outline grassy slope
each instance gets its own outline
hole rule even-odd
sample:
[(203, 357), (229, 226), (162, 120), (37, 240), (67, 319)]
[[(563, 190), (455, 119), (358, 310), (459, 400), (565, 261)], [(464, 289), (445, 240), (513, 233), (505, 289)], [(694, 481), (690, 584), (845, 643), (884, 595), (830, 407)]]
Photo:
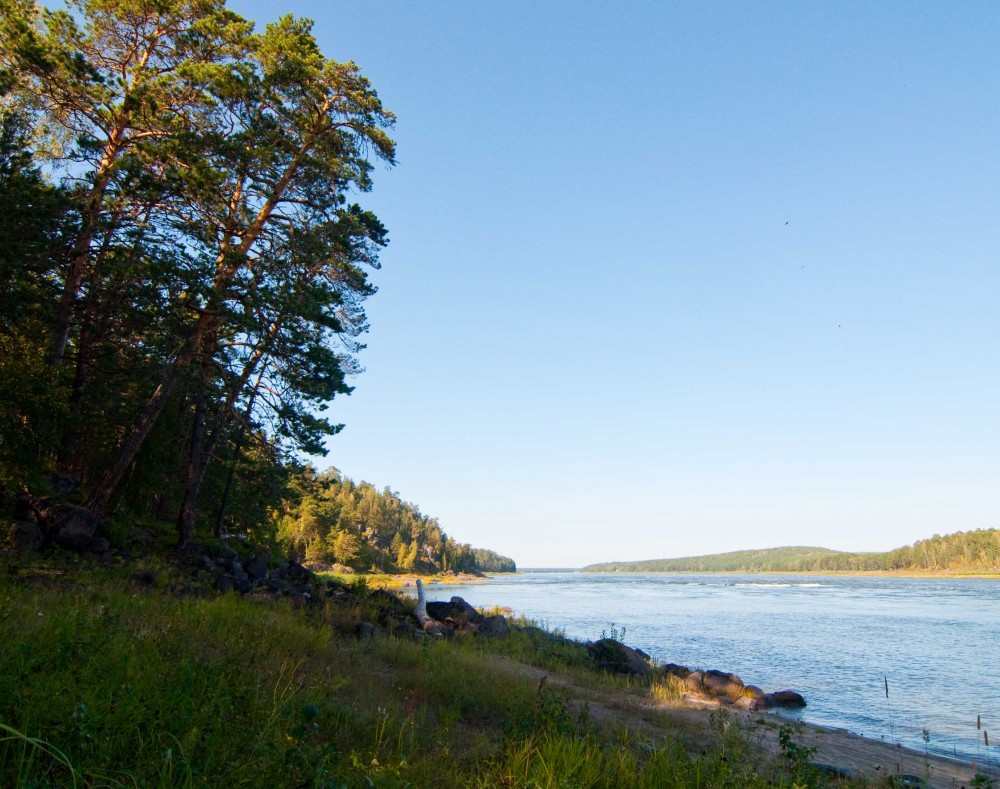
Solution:
[[(496, 786), (765, 786), (816, 785), (816, 779), (791, 753), (782, 771), (751, 750), (730, 723), (720, 719), (713, 736), (692, 741), (669, 723), (597, 716), (561, 682), (542, 683), (526, 662), (573, 677), (573, 688), (590, 687), (623, 695), (629, 684), (591, 671), (584, 647), (522, 631), (500, 642), (472, 638), (438, 642), (394, 639), (359, 641), (347, 635), (358, 621), (372, 617), (371, 601), (362, 588), (341, 602), (297, 610), (283, 600), (265, 601), (227, 595), (198, 598), (174, 596), (167, 578), (151, 590), (129, 580), (135, 566), (106, 569), (77, 568), (64, 574), (43, 568), (0, 577), (0, 786)], [(649, 697), (649, 687), (630, 690)]]

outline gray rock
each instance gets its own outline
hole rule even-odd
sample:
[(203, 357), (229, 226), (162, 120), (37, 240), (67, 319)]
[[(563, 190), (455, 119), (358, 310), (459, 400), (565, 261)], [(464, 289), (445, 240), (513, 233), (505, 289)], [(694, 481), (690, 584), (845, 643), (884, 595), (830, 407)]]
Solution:
[(110, 547), (110, 543), (105, 537), (95, 537), (90, 542), (83, 550), (90, 553), (98, 554), (102, 554), (108, 551)]
[(128, 539), (130, 543), (146, 546), (152, 546), (155, 540), (154, 535), (149, 531), (143, 528), (135, 527), (130, 530)]
[(497, 614), (492, 616), (482, 618), (477, 627), (477, 633), (482, 636), (492, 638), (497, 638), (509, 636), (510, 631), (510, 626), (506, 618), (502, 615)]
[(453, 596), (449, 602), (433, 601), (427, 603), (427, 612), (429, 616), (438, 621), (451, 620), (457, 624), (478, 624), (484, 620), (483, 615), (461, 597)]
[(23, 520), (16, 523), (14, 527), (13, 546), (17, 551), (36, 551), (40, 549), (44, 542), (44, 534), (42, 529), (36, 522), (29, 520)]
[(44, 478), (51, 492), (56, 495), (64, 496), (78, 491), (80, 487), (80, 479), (66, 474), (51, 474)]
[(220, 552), (225, 559), (232, 562), (236, 562), (239, 560), (239, 556), (236, 550), (224, 542), (220, 541), (218, 544)]
[(378, 627), (372, 623), (362, 621), (355, 628), (355, 636), (362, 640), (380, 639), (385, 638), (385, 633)]
[(264, 552), (256, 556), (245, 564), (245, 569), (249, 577), (255, 581), (260, 581), (266, 579), (268, 575), (268, 566), (270, 559), (270, 553)]
[(226, 574), (220, 576), (216, 579), (215, 588), (217, 592), (222, 593), (233, 591), (235, 588), (235, 581), (232, 575)]
[(53, 499), (37, 499), (32, 502), (39, 523), (55, 544), (60, 547), (72, 550), (85, 550), (90, 543), (98, 534), (101, 522), (89, 509), (59, 502)]

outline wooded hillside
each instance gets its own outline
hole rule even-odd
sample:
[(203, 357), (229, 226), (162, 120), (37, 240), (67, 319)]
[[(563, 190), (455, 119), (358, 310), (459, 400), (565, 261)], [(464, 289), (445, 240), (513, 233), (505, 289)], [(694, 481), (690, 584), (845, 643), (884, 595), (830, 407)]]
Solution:
[(884, 553), (852, 553), (812, 547), (788, 547), (742, 551), (682, 558), (593, 564), (582, 569), (586, 572), (813, 572), (836, 571), (942, 571), (972, 573), (1000, 573), (1000, 529), (981, 529), (942, 536), (937, 535)]
[(308, 468), (296, 478), (290, 497), (283, 501), (277, 518), (279, 539), (285, 544), (288, 555), (299, 560), (341, 564), (357, 570), (386, 573), (407, 572), (512, 572), (517, 569), (514, 561), (490, 551), (456, 542), (443, 532), (437, 520), (421, 513), (418, 507), (403, 500), (389, 488), (379, 491), (367, 482), (356, 483), (333, 469), (317, 474)]

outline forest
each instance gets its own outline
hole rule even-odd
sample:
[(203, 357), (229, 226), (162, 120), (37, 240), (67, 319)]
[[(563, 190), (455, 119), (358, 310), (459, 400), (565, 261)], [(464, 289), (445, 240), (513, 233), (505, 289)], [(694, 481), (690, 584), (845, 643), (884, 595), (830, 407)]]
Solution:
[(758, 550), (750, 550), (684, 558), (592, 564), (582, 569), (586, 572), (823, 572), (910, 571), (1000, 574), (1000, 529), (979, 529), (919, 540), (911, 546), (903, 546), (887, 552), (853, 553), (813, 547), (786, 547)]
[[(56, 491), (117, 524), (153, 519), (173, 522), (182, 552), (204, 537), (229, 533), (271, 536), (281, 530), (301, 553), (387, 568), (474, 568), (477, 554), (453, 543), (413, 508), (344, 480), (315, 493), (316, 478), (302, 458), (327, 454), (325, 441), (344, 427), (329, 415), (332, 401), (351, 392), (368, 326), (364, 302), (376, 292), (370, 277), (388, 240), (386, 227), (357, 201), (372, 188), (375, 170), (395, 165), (394, 117), (357, 66), (324, 57), (306, 20), (286, 16), (260, 30), (217, 0), (76, 0), (52, 10), (28, 0), (0, 0), (0, 303), (0, 510), (9, 511), (18, 494)], [(376, 500), (399, 515), (391, 526), (370, 516)], [(320, 529), (306, 511), (314, 504), (334, 519)]]
[(398, 494), (387, 488), (381, 491), (364, 482), (357, 484), (332, 468), (318, 474), (308, 467), (295, 480), (298, 496), (285, 501), (278, 514), (278, 539), (285, 545), (287, 555), (304, 562), (335, 563), (352, 569), (382, 573), (416, 572), (421, 573), (454, 572), (515, 572), (515, 561), (490, 551), (455, 542), (442, 531), (436, 519), (423, 515), (415, 505), (402, 501)]

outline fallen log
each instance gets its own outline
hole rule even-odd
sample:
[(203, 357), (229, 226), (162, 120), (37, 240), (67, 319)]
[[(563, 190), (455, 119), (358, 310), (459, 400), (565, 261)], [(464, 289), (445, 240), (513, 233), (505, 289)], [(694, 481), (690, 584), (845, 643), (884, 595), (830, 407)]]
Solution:
[(417, 579), (416, 584), (418, 595), (418, 602), (414, 611), (414, 615), (424, 632), (436, 637), (443, 637), (443, 632), (440, 625), (427, 614), (425, 594), (421, 580)]

